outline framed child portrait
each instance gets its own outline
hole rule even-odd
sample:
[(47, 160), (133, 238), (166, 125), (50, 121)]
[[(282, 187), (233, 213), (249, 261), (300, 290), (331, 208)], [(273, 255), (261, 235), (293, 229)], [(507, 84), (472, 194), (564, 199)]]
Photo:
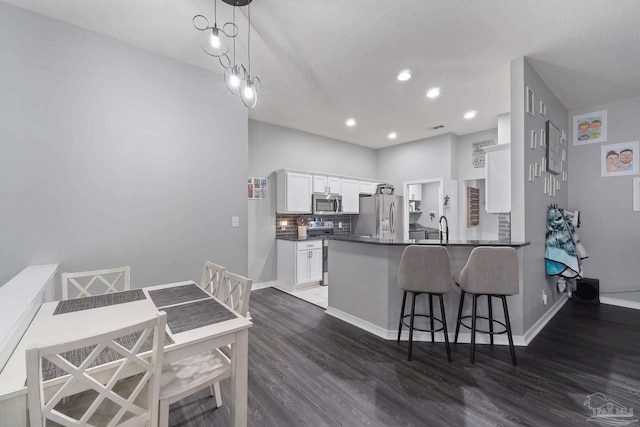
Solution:
[(640, 143), (639, 141), (629, 142), (601, 146), (601, 177), (607, 177), (633, 175), (637, 175), (639, 172), (638, 160)]
[(603, 110), (576, 116), (573, 117), (573, 145), (581, 145), (602, 142), (606, 142), (607, 138), (607, 110)]

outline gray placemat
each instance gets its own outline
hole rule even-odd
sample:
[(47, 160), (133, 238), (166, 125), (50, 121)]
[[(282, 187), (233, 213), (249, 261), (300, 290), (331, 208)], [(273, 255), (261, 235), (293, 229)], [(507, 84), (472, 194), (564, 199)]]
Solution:
[[(95, 347), (94, 345), (71, 351), (61, 354), (61, 356), (77, 367), (88, 357)], [(45, 381), (65, 375), (69, 373), (46, 359), (43, 359), (42, 366), (43, 380)], [(107, 346), (100, 354), (88, 367), (94, 367), (106, 363), (122, 359), (122, 355)], [(115, 341), (127, 349), (131, 350), (139, 337), (141, 332), (137, 332), (121, 337)], [(153, 343), (153, 332), (146, 340), (141, 347), (139, 353), (143, 353), (152, 349)], [(175, 343), (165, 331), (165, 346)]]
[(167, 324), (174, 335), (175, 334), (235, 318), (237, 316), (225, 306), (212, 299), (184, 304), (172, 307), (168, 307), (163, 309), (167, 314)]
[(209, 295), (201, 288), (195, 284), (188, 284), (179, 286), (149, 291), (149, 296), (158, 308), (164, 307), (170, 305), (193, 301), (209, 297)]
[(90, 309), (125, 303), (146, 299), (144, 292), (140, 289), (132, 290), (94, 296), (60, 301), (57, 306), (53, 314), (55, 315)]

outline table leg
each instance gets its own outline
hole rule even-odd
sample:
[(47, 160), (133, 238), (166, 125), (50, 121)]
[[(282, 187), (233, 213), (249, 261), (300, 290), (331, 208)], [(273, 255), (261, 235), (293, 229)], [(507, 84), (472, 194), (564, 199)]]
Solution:
[(232, 345), (231, 356), (231, 397), (230, 401), (231, 425), (237, 427), (247, 427), (247, 421), (248, 380), (248, 329), (237, 331), (235, 343)]

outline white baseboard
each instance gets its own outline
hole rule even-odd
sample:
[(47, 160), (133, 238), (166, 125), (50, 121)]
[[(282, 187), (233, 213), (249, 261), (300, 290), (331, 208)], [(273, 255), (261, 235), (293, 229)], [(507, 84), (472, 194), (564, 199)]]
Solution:
[(269, 287), (273, 287), (276, 283), (276, 281), (268, 281), (270, 282), (254, 283), (252, 285), (252, 289), (250, 290), (254, 291), (260, 289), (268, 288)]
[(546, 312), (524, 335), (524, 346), (527, 346), (542, 330), (546, 325), (564, 305), (568, 300), (568, 296), (565, 294), (563, 294), (554, 305), (551, 309)]
[(600, 302), (603, 304), (613, 305), (616, 306), (640, 310), (640, 303), (638, 302), (623, 300), (606, 297), (600, 297)]
[[(325, 313), (337, 318), (375, 335), (386, 340), (393, 339), (390, 334), (393, 332), (385, 329), (374, 324), (351, 315), (331, 307), (328, 307), (325, 311)], [(397, 337), (397, 330), (395, 333)]]
[[(388, 330), (364, 320), (343, 312), (334, 308), (328, 307), (326, 313), (386, 340), (397, 340), (397, 330)], [(431, 335), (429, 332), (415, 331), (413, 341), (431, 341)], [(458, 343), (471, 343), (471, 332), (460, 332), (458, 339)], [(494, 344), (499, 345), (508, 345), (508, 339), (506, 335), (496, 335), (494, 338)], [(476, 344), (490, 344), (490, 339), (487, 334), (476, 335)], [(526, 346), (524, 336), (519, 336), (513, 335), (514, 346)], [(441, 332), (436, 332), (434, 338), (434, 342), (444, 342), (444, 334)], [(409, 333), (407, 328), (403, 328), (401, 335), (401, 341), (408, 341)], [(449, 340), (452, 344), (455, 333), (449, 330)]]

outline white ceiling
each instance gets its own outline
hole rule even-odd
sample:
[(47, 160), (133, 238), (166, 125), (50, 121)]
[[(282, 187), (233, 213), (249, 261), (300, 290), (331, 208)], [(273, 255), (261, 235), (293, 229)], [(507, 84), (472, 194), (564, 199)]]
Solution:
[[(460, 135), (496, 127), (498, 115), (509, 111), (510, 60), (524, 56), (568, 110), (640, 95), (640, 0), (624, 0), (254, 0), (251, 5), (251, 72), (262, 80), (257, 107), (249, 112), (251, 118), (373, 148), (378, 148), (451, 132)], [(1, 0), (11, 4), (67, 22), (160, 54), (221, 73), (222, 69), (217, 60), (206, 55), (199, 47), (199, 33), (192, 25), (193, 15), (202, 14), (213, 20), (214, 0)], [(247, 7), (242, 7), (238, 19), (240, 30), (237, 59), (246, 65)], [(231, 7), (218, 0), (218, 24), (231, 20)], [(414, 76), (407, 83), (395, 80), (400, 70), (409, 68)], [(441, 87), (442, 95), (433, 101), (425, 97), (428, 87)], [(477, 118), (468, 121), (462, 117), (467, 110), (478, 110)], [(357, 126), (347, 129), (344, 121), (351, 116), (357, 120)], [(386, 138), (390, 130), (399, 133), (395, 142)], [(445, 125), (438, 131), (428, 129), (437, 125)]]

